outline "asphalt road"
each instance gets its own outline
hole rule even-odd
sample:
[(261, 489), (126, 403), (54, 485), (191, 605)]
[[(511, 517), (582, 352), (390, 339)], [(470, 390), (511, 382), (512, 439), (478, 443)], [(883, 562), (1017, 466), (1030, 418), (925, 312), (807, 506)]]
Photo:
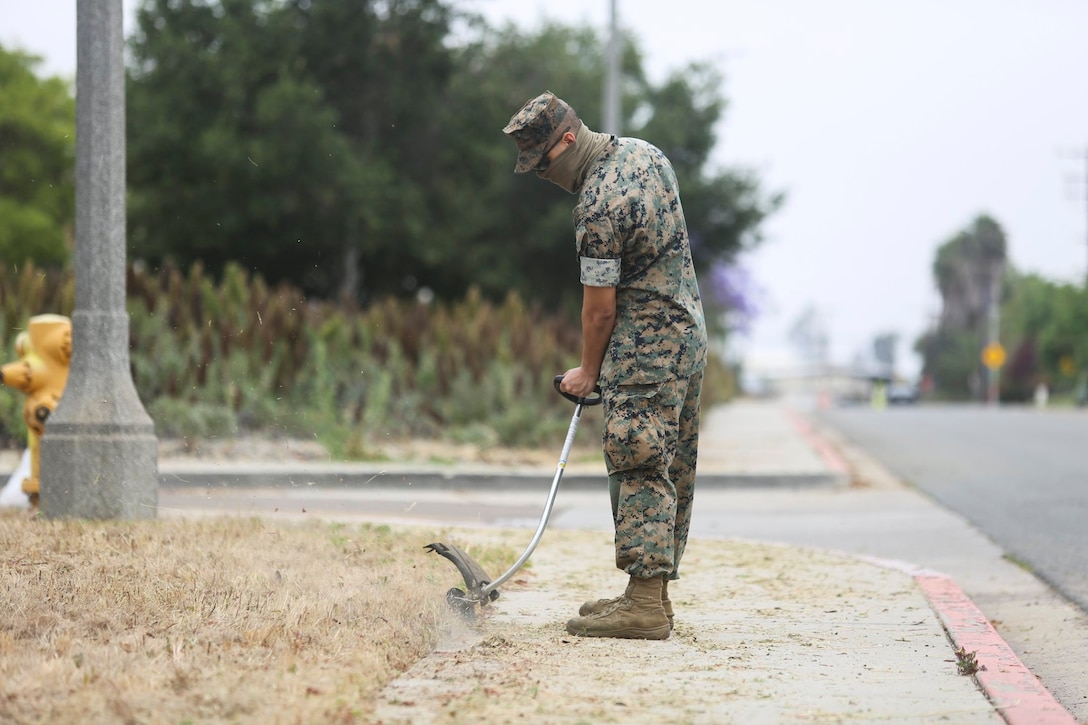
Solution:
[(863, 407), (833, 409), (819, 414), (824, 420), (859, 445), (905, 481), (974, 524), (1004, 550), (1088, 613), (1088, 412), (1077, 410), (1039, 410), (1018, 407), (944, 406), (919, 405), (878, 411)]

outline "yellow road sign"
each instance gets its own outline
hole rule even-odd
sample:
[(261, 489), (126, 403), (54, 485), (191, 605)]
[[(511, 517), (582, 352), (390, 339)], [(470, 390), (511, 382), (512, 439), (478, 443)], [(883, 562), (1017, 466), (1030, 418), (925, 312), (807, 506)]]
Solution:
[(1001, 344), (996, 342), (987, 345), (983, 350), (981, 356), (981, 360), (984, 365), (991, 369), (996, 369), (1002, 367), (1006, 360), (1006, 353)]

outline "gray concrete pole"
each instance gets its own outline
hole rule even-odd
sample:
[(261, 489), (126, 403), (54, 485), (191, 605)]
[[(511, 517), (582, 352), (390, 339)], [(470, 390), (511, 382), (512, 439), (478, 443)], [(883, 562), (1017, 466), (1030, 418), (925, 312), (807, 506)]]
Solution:
[(621, 41), (618, 18), (617, 0), (610, 0), (610, 27), (606, 60), (606, 73), (603, 94), (603, 132), (618, 136), (622, 133), (620, 114), (620, 104), (619, 85)]
[(126, 309), (125, 130), (125, 95), (123, 57), (122, 0), (77, 0), (75, 306), (72, 318), (72, 357), (69, 378), (59, 405), (48, 419), (41, 443), (41, 513), (50, 518), (135, 519), (155, 517), (158, 495), (157, 442), (152, 421), (140, 401), (130, 373), (129, 320)]

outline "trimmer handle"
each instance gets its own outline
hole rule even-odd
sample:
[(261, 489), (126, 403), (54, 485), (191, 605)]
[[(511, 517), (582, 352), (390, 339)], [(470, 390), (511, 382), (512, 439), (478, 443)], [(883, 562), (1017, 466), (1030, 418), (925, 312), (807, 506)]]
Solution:
[(600, 384), (596, 385), (592, 395), (584, 398), (575, 396), (560, 389), (560, 384), (563, 379), (564, 375), (557, 375), (554, 379), (553, 384), (557, 393), (566, 398), (572, 402), (580, 405), (589, 406), (599, 405), (602, 401)]

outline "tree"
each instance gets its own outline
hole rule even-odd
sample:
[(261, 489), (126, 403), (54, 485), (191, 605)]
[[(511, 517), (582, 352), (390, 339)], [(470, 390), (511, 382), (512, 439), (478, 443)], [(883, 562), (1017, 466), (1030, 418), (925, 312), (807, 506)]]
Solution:
[[(153, 264), (203, 262), (213, 275), (234, 259), (274, 282), (291, 281), (315, 295), (365, 301), (387, 294), (414, 294), (422, 287), (445, 299), (461, 298), (471, 287), (496, 300), (514, 291), (549, 306), (574, 304), (579, 295), (570, 218), (573, 197), (550, 185), (512, 173), (516, 149), (500, 130), (527, 99), (550, 87), (576, 107), (590, 126), (598, 128), (605, 44), (593, 31), (552, 24), (526, 35), (511, 26), (497, 30), (439, 0), (143, 0), (131, 46), (129, 132), (130, 227), (134, 254)], [(708, 172), (706, 160), (716, 141), (712, 132), (725, 106), (717, 74), (696, 65), (655, 87), (645, 79), (637, 46), (629, 39), (622, 54), (628, 126), (675, 158), (697, 262), (703, 271), (759, 241), (759, 224), (781, 199), (764, 197), (754, 176), (745, 172)]]
[(132, 193), (130, 220), (133, 252), (155, 264), (172, 261), (184, 267), (199, 259), (215, 274), (233, 259), (275, 281), (288, 280), (317, 295), (359, 297), (360, 273), (367, 272), (367, 290), (375, 294), (397, 288), (405, 250), (419, 249), (426, 234), (413, 158), (430, 132), (433, 90), (446, 70), (448, 20), (441, 6), (432, 0), (287, 2), (264, 0), (145, 0), (138, 11), (129, 82), (129, 177)]
[(1047, 291), (1048, 303), (1045, 323), (1039, 327), (1033, 339), (1037, 341), (1039, 359), (1043, 372), (1057, 390), (1071, 391), (1075, 387), (1083, 387), (1088, 370), (1088, 288), (1069, 284), (1049, 283)]
[(924, 337), (919, 343), (918, 348), (924, 359), (923, 375), (933, 381), (933, 392), (937, 397), (960, 399), (981, 394), (982, 382), (979, 361), (981, 345), (979, 334), (972, 330), (955, 330), (940, 329)]
[(1008, 293), (1001, 312), (1003, 342), (1009, 352), (1009, 361), (1002, 373), (1002, 398), (1008, 400), (1028, 400), (1039, 382), (1048, 381), (1052, 385), (1061, 379), (1054, 375), (1056, 367), (1048, 366), (1041, 353), (1040, 338), (1052, 320), (1055, 301), (1056, 284), (1035, 275), (1021, 275), (1013, 271), (1007, 276)]
[(34, 73), (41, 59), (19, 51), (8, 51), (0, 47), (0, 260), (20, 265), (28, 260), (42, 266), (59, 266), (68, 259), (74, 215), (75, 106), (68, 81), (57, 77), (41, 79)]
[(981, 344), (989, 339), (988, 323), (1003, 294), (1006, 263), (1006, 241), (1004, 231), (996, 221), (987, 215), (980, 215), (969, 225), (938, 248), (933, 267), (934, 280), (942, 298), (942, 310), (937, 329), (922, 338), (917, 346), (924, 359), (923, 372), (933, 381), (936, 393), (954, 397), (977, 396), (982, 395)]
[(1088, 373), (1088, 287), (1056, 282), (1037, 275), (1012, 272), (1007, 277), (1007, 293), (1002, 306), (1002, 341), (1009, 353), (1009, 359), (1002, 376), (1002, 398), (1012, 400), (1028, 400), (1039, 383), (1046, 383), (1053, 392), (1067, 395), (1083, 384)]
[[(495, 33), (485, 27), (460, 52), (446, 107), (457, 110), (447, 120), (472, 149), (455, 160), (448, 173), (469, 176), (454, 198), (464, 232), (460, 248), (479, 249), (486, 266), (465, 272), (491, 296), (513, 287), (529, 297), (555, 304), (574, 304), (581, 293), (571, 269), (575, 253), (569, 215), (574, 202), (570, 195), (535, 178), (513, 175), (514, 146), (498, 132), (523, 102), (549, 88), (573, 105), (589, 128), (601, 129), (601, 92), (604, 76), (604, 40), (591, 30), (549, 23), (533, 34), (524, 34), (510, 25)], [(701, 280), (715, 280), (714, 265), (732, 262), (741, 251), (760, 243), (759, 225), (782, 203), (781, 195), (765, 196), (755, 175), (743, 170), (709, 171), (709, 156), (718, 141), (713, 132), (726, 106), (719, 75), (706, 65), (696, 64), (670, 75), (659, 87), (648, 81), (642, 68), (642, 54), (633, 38), (626, 37), (622, 52), (623, 124), (628, 133), (656, 144), (669, 156), (676, 168), (696, 264)], [(726, 299), (730, 296), (723, 290), (703, 300)]]

